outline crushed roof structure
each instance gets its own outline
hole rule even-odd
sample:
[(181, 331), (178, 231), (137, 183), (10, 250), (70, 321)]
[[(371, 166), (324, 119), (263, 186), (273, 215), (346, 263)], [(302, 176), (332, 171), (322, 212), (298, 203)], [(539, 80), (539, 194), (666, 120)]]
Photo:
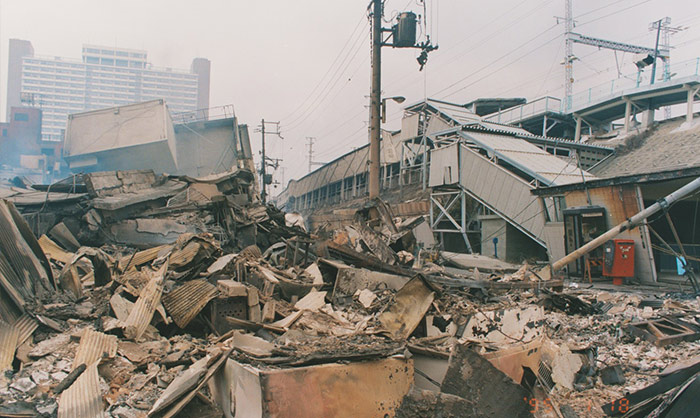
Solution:
[(700, 167), (700, 125), (693, 126), (688, 129), (682, 129), (683, 119), (676, 119), (666, 122), (660, 123), (654, 130), (628, 138), (625, 144), (619, 147), (616, 155), (603, 161), (591, 170), (598, 177), (607, 178), (651, 173), (663, 171), (680, 170)]

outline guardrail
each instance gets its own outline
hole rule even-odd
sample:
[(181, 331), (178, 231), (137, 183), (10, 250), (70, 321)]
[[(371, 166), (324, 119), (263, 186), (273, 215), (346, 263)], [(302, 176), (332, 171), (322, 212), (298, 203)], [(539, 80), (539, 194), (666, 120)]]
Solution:
[[(564, 114), (571, 113), (572, 109), (578, 109), (605, 99), (615, 97), (624, 92), (649, 84), (650, 80), (645, 73), (633, 73), (587, 89), (572, 95), (568, 103), (554, 97), (546, 96), (527, 103), (492, 114), (485, 117), (485, 121), (507, 124), (521, 121), (529, 117), (541, 115), (548, 113), (560, 113)], [(679, 78), (700, 75), (700, 58), (674, 63), (667, 72), (661, 67), (660, 71), (663, 78), (660, 82), (667, 82), (675, 78)]]
[(171, 116), (174, 124), (181, 124), (202, 121), (207, 121), (231, 118), (235, 116), (234, 106), (231, 104), (204, 109), (199, 109), (191, 111), (172, 113)]
[(509, 124), (515, 121), (520, 121), (528, 117), (542, 114), (550, 112), (560, 113), (562, 106), (562, 100), (551, 96), (546, 96), (530, 102), (508, 109), (500, 111), (485, 118), (486, 121), (505, 124)]
[[(562, 113), (570, 113), (571, 110), (581, 108), (608, 98), (612, 98), (617, 96), (624, 91), (644, 86), (650, 84), (650, 80), (645, 73), (634, 73), (590, 88), (575, 94), (571, 96), (570, 103), (566, 104), (566, 108)], [(663, 67), (657, 69), (657, 74), (661, 71), (663, 79), (658, 83), (668, 82), (675, 78), (700, 75), (700, 58), (699, 58), (672, 64), (668, 72), (664, 72)]]

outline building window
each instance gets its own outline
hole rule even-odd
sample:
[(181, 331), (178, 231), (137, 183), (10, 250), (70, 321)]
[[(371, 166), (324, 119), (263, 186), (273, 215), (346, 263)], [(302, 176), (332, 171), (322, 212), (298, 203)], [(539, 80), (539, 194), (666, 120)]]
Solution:
[(108, 58), (101, 58), (100, 61), (101, 64), (104, 65), (114, 65), (114, 59)]
[(2, 135), (3, 137), (7, 137), (7, 129), (5, 128), (3, 129), (2, 130)]
[(123, 67), (127, 67), (128, 65), (128, 61), (123, 59), (117, 59), (116, 62), (116, 66)]
[(14, 118), (15, 121), (28, 121), (29, 119), (28, 114), (26, 113), (15, 113)]
[(86, 57), (86, 62), (92, 64), (98, 64), (99, 62), (99, 58), (97, 57), (90, 56)]

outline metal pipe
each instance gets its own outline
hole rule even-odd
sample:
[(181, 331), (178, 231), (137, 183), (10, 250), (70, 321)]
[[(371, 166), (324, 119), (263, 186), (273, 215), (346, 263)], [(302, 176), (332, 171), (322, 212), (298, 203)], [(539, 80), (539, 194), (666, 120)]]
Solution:
[(694, 192), (700, 189), (700, 176), (691, 182), (663, 198), (647, 208), (636, 214), (627, 220), (614, 227), (603, 234), (562, 258), (556, 261), (552, 265), (552, 272), (555, 273), (560, 270), (565, 266), (593, 250), (623, 232), (632, 229), (642, 223), (645, 219), (659, 211), (666, 208)]

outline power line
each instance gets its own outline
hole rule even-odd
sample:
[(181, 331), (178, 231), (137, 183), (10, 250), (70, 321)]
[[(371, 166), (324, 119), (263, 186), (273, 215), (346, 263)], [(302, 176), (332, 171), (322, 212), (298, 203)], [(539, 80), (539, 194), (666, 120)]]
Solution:
[(314, 94), (318, 89), (329, 74), (345, 51), (347, 47), (354, 38), (358, 29), (361, 25), (363, 21), (367, 24), (364, 12), (361, 17), (357, 24), (341, 49), (338, 53), (333, 61), (326, 71), (324, 75), (320, 78), (318, 82), (306, 98), (291, 112), (281, 119), (286, 120), (289, 118), (302, 108), (302, 107)]
[(624, 8), (610, 13), (577, 25), (577, 27), (580, 27), (590, 23), (596, 22), (597, 21), (614, 15), (623, 12), (628, 11), (633, 8), (649, 2), (652, 0), (645, 0), (640, 2)]
[[(457, 52), (458, 55), (451, 58), (440, 59), (440, 55), (437, 56), (438, 64), (434, 73), (439, 73), (449, 68), (449, 64), (452, 63), (468, 54), (473, 52), (474, 48), (484, 44), (484, 40), (492, 40), (500, 34), (505, 33), (504, 29), (512, 27), (514, 23), (523, 22), (528, 17), (551, 2), (553, 0), (545, 0), (534, 8), (527, 11), (523, 14), (518, 15), (477, 40), (474, 40), (474, 35), (481, 33), (485, 29), (511, 12), (516, 9), (521, 5), (526, 3), (526, 1), (522, 1), (512, 8), (509, 9), (500, 15), (481, 26), (467, 36), (451, 46), (444, 49), (442, 57), (446, 57), (444, 51), (454, 51), (456, 46), (463, 43), (468, 40), (471, 40), (464, 52)], [(406, 83), (401, 84), (395, 89), (402, 89), (406, 86), (414, 82), (421, 75), (410, 75), (410, 74), (396, 79), (392, 82), (387, 83), (387, 87), (394, 87), (398, 83), (408, 79)]]
[(289, 128), (290, 130), (299, 125), (308, 118), (313, 111), (320, 105), (335, 87), (345, 72), (348, 67), (353, 61), (362, 47), (362, 43), (358, 42), (363, 39), (361, 35), (356, 41), (355, 45), (353, 45), (354, 51), (347, 63), (345, 58), (351, 55), (348, 54), (341, 62), (340, 66), (337, 67), (332, 79), (332, 85), (330, 80), (313, 103), (308, 105), (301, 115), (289, 122)]
[[(509, 56), (531, 42), (550, 31), (552, 29), (557, 26), (556, 24), (552, 26), (526, 41), (507, 53), (492, 61), (450, 85), (433, 94), (437, 95), (448, 90), (473, 76), (490, 67), (494, 64)], [(467, 87), (463, 87), (449, 94), (444, 95), (441, 97), (446, 97), (462, 90)], [(535, 49), (537, 49), (562, 36), (561, 34)], [(486, 76), (491, 76), (494, 72), (492, 72)], [(474, 83), (470, 83), (468, 86), (472, 85)], [(509, 64), (513, 62), (512, 60)], [(517, 59), (523, 58), (521, 57)], [(482, 80), (480, 79), (476, 81)]]
[(581, 14), (577, 16), (574, 17), (574, 19), (577, 19), (588, 15), (609, 7), (627, 0), (619, 0), (614, 2), (613, 2), (597, 8)]

